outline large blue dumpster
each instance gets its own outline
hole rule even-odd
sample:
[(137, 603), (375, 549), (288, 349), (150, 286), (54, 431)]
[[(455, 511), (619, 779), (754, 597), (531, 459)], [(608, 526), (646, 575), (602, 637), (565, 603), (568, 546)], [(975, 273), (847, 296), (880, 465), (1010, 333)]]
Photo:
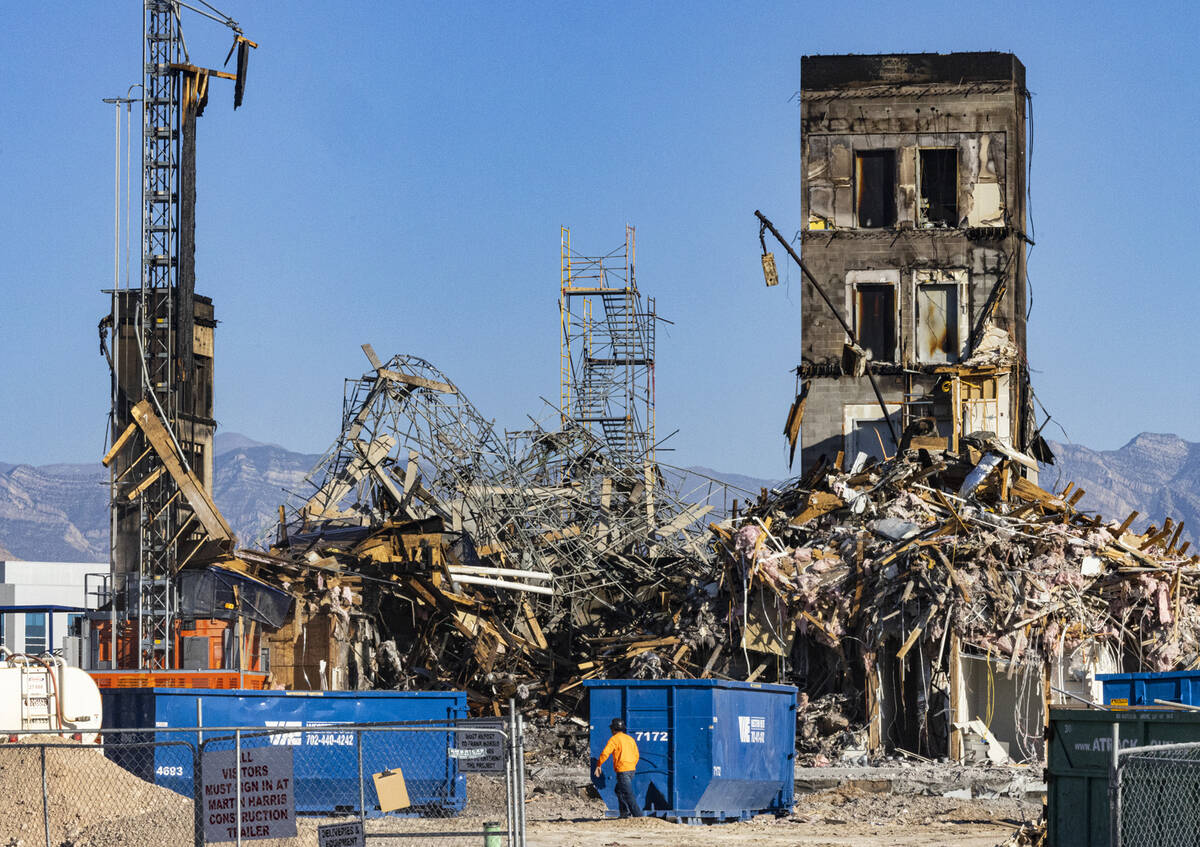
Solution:
[[(296, 813), (307, 814), (357, 812), (359, 763), (356, 733), (337, 729), (339, 725), (405, 722), (438, 724), (468, 717), (464, 692), (333, 691), (315, 692), (162, 688), (103, 690), (103, 727), (137, 729), (201, 728), (200, 732), (122, 733), (120, 737), (107, 736), (106, 755), (131, 772), (190, 797), (194, 788), (192, 748), (199, 749), (201, 733), (210, 750), (231, 751), (234, 742), (229, 732), (204, 731), (202, 727), (295, 728), (294, 732), (242, 740), (244, 747), (282, 745), (293, 750)], [(404, 772), (413, 811), (440, 814), (460, 812), (466, 801), (465, 779), (446, 750), (454, 745), (450, 729), (445, 732), (362, 732), (362, 772), (365, 776), (365, 804), (369, 815), (378, 805), (371, 774), (398, 767)], [(153, 748), (120, 746), (149, 741), (157, 742)]]
[(1156, 699), (1189, 705), (1200, 706), (1200, 671), (1173, 671), (1169, 672), (1150, 672), (1115, 674), (1098, 674), (1096, 678), (1102, 682), (1104, 704), (1119, 707), (1136, 707), (1161, 708)]
[[(687, 822), (736, 820), (767, 812), (787, 814), (793, 805), (797, 690), (791, 686), (711, 680), (594, 680), (583, 682), (589, 692), (590, 749), (593, 767), (610, 736), (609, 722), (618, 716), (626, 721), (627, 729), (638, 745), (640, 757), (634, 780), (634, 791), (646, 814)], [(610, 761), (593, 782), (607, 806), (607, 816), (616, 816), (618, 807)]]

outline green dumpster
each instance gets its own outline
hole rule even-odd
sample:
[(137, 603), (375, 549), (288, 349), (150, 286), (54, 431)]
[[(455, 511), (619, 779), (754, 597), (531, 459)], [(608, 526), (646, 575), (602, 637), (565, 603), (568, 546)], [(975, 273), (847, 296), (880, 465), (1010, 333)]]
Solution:
[(1113, 722), (1118, 723), (1121, 748), (1200, 741), (1200, 712), (1165, 710), (1109, 711), (1098, 709), (1064, 707), (1050, 709), (1049, 746), (1047, 775), (1047, 847), (1110, 847), (1109, 771), (1112, 760)]

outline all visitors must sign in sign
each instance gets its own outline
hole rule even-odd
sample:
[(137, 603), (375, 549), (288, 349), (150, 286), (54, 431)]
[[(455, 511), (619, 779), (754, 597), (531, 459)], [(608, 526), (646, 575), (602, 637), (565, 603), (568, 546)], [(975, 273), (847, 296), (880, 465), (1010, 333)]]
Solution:
[(240, 783), (240, 827), (242, 839), (283, 838), (296, 836), (293, 772), (293, 752), (291, 748), (269, 747), (240, 750), (240, 760), (235, 764), (235, 750), (205, 751), (202, 762), (203, 784), (203, 811), (206, 842), (231, 841), (237, 839), (239, 820), (238, 792)]

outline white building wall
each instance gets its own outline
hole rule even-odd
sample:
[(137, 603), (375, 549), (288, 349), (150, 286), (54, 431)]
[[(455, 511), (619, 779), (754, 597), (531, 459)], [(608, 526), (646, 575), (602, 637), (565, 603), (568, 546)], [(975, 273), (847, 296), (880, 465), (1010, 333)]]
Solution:
[[(95, 605), (95, 598), (86, 598), (85, 582), (87, 574), (108, 574), (108, 563), (78, 563), (56, 562), (0, 561), (0, 605), (54, 605), (86, 607)], [(14, 652), (25, 652), (25, 612), (0, 615), (3, 619), (3, 645)], [(62, 638), (68, 634), (68, 613), (53, 613), (53, 643), (50, 649), (62, 649)], [(50, 615), (47, 615), (47, 637), (50, 630)], [(99, 586), (99, 579), (92, 578), (93, 586)]]

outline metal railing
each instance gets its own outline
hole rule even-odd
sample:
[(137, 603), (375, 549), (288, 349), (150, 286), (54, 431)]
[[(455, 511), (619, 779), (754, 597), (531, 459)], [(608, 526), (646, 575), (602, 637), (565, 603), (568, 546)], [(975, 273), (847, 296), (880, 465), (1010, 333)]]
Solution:
[(79, 741), (49, 731), (1, 733), (0, 780), (0, 845), (17, 840), (25, 844), (134, 845), (237, 843), (270, 837), (272, 845), (312, 845), (336, 831), (348, 844), (371, 843), (455, 845), (525, 847), (523, 743), (520, 715), (511, 718), (420, 723), (257, 727), (149, 728), (91, 731)]

